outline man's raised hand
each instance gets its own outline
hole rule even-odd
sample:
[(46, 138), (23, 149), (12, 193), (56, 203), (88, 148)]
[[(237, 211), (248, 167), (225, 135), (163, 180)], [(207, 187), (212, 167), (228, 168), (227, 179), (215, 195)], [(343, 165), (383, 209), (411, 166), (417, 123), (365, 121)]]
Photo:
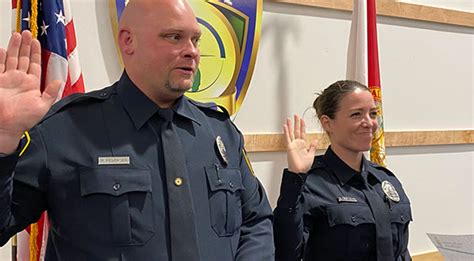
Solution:
[(32, 38), (30, 31), (23, 31), (22, 34), (17, 33), (13, 33), (8, 44), (7, 50), (0, 48), (0, 153), (7, 154), (14, 152), (23, 133), (33, 127), (45, 115), (56, 99), (58, 94), (61, 83), (60, 81), (54, 81), (47, 86), (42, 93), (40, 89), (41, 79), (41, 49), (39, 41)]

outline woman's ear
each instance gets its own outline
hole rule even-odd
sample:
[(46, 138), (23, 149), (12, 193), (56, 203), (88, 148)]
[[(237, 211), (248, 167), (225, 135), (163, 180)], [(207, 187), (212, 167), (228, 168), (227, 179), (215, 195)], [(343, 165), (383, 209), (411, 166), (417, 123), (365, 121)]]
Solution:
[(328, 134), (330, 133), (332, 129), (330, 128), (332, 128), (331, 123), (331, 119), (326, 115), (322, 115), (320, 118), (320, 122), (323, 128)]

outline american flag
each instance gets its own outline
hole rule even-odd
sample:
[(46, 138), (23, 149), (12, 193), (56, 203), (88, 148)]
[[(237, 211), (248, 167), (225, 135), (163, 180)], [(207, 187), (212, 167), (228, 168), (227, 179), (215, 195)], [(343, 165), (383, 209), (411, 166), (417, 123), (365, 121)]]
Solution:
[[(37, 37), (41, 44), (42, 48), (42, 71), (41, 88), (43, 89), (49, 83), (54, 80), (60, 80), (62, 83), (58, 97), (58, 99), (62, 98), (76, 92), (84, 92), (84, 85), (76, 45), (76, 41), (74, 25), (71, 13), (69, 0), (12, 0), (13, 19), (14, 31), (30, 30)], [(43, 213), (38, 223), (33, 224), (23, 231), (19, 233), (17, 242), (18, 246), (16, 260), (21, 261), (35, 261), (44, 260), (47, 237), (49, 228), (47, 214)]]
[[(19, 15), (21, 27), (17, 28), (21, 30), (29, 30), (33, 31), (37, 30), (37, 37), (41, 43), (42, 49), (42, 67), (43, 71), (42, 80), (42, 86), (54, 80), (62, 80), (62, 84), (59, 97), (61, 98), (76, 92), (84, 92), (84, 87), (76, 45), (76, 41), (74, 25), (70, 8), (69, 0), (12, 0), (12, 6), (15, 10), (19, 1), (21, 9)], [(37, 9), (37, 19), (33, 20), (35, 13)], [(31, 26), (36, 24), (35, 29)]]

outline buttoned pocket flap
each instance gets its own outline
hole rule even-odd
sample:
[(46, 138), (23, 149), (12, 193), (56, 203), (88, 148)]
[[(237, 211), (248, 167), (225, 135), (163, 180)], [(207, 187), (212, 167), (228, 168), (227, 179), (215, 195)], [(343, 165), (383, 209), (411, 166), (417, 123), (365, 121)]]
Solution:
[(366, 205), (350, 203), (340, 204), (326, 207), (329, 226), (332, 227), (338, 225), (348, 225), (357, 226), (361, 224), (371, 223), (375, 223), (370, 208)]
[(391, 217), (391, 222), (394, 223), (399, 223), (404, 224), (412, 220), (412, 216), (411, 211), (410, 204), (402, 204), (398, 203), (400, 204), (394, 204), (392, 207), (390, 215)]
[(241, 177), (241, 173), (239, 169), (224, 169), (218, 168), (214, 165), (206, 168), (206, 173), (208, 181), (209, 186), (211, 191), (224, 190), (234, 192), (238, 190), (244, 190)]
[(99, 193), (107, 194), (115, 196), (118, 196), (125, 193), (134, 192), (151, 192), (151, 179), (149, 170), (139, 169), (106, 168), (92, 168), (88, 169), (82, 169), (80, 172), (80, 182), (81, 196)]

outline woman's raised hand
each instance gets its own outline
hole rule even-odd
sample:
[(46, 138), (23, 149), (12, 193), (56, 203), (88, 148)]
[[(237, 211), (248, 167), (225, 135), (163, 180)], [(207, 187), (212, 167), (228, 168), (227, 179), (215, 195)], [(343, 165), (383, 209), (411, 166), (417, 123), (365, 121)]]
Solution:
[(295, 114), (294, 117), (294, 122), (293, 124), (291, 118), (286, 119), (286, 121), (283, 127), (287, 145), (287, 150), (288, 170), (294, 173), (306, 173), (311, 167), (313, 163), (316, 151), (317, 141), (315, 140), (311, 142), (308, 146), (305, 140), (305, 124), (304, 120)]

